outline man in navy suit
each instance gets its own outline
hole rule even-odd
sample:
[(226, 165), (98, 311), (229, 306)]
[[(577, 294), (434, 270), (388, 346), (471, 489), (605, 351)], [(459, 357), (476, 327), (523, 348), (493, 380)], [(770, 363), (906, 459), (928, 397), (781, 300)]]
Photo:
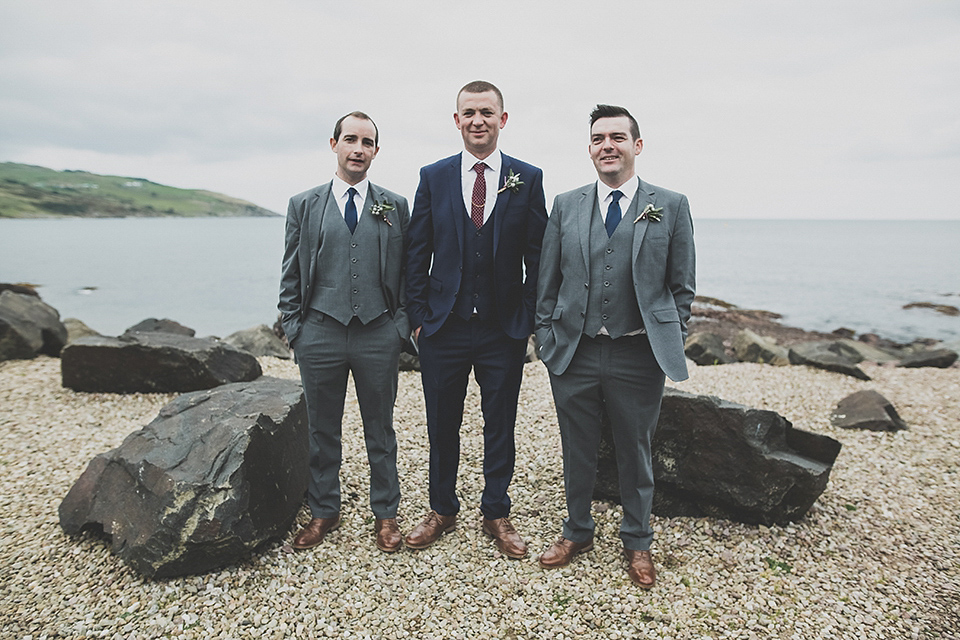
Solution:
[(481, 391), (481, 407), (484, 420), (484, 489), (481, 499), (482, 529), (507, 557), (523, 558), (527, 547), (508, 519), (511, 505), (508, 492), (515, 461), (514, 427), (527, 341), (533, 329), (541, 242), (547, 220), (541, 170), (502, 153), (497, 148), (498, 135), (508, 120), (500, 90), (488, 82), (474, 81), (459, 90), (454, 120), (463, 138), (465, 151), (422, 168), (410, 223), (407, 259), (407, 311), (419, 348), (430, 447), (429, 478), (430, 513), (405, 539), (405, 545), (416, 550), (430, 546), (444, 533), (454, 529), (460, 505), (456, 490), (464, 400), (471, 367)]

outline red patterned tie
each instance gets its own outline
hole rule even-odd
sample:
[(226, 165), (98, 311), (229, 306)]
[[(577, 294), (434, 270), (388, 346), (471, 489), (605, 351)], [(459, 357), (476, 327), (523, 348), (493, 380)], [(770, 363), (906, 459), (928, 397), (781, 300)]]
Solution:
[(487, 166), (484, 162), (479, 162), (474, 165), (473, 169), (477, 174), (473, 190), (472, 199), (471, 218), (478, 230), (482, 227), (484, 220), (484, 212), (486, 192), (486, 185), (484, 172)]

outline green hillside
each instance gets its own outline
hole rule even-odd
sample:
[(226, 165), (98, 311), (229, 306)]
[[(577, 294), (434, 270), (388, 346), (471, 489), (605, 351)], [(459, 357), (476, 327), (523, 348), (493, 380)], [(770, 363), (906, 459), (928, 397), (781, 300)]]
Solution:
[(163, 185), (139, 178), (100, 175), (81, 171), (58, 171), (38, 166), (5, 162), (0, 164), (0, 218), (79, 217), (163, 217), (171, 216), (190, 217), (212, 216), (227, 217), (274, 216), (278, 214), (245, 201), (209, 191), (181, 189)]

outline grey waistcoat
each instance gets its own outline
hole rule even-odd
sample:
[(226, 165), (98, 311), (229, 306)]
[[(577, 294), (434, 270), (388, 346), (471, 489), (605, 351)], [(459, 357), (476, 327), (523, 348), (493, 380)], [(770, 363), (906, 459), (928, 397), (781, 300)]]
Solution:
[(352, 235), (342, 217), (338, 222), (339, 210), (327, 212), (321, 231), (315, 276), (316, 284), (309, 304), (311, 308), (326, 314), (346, 326), (355, 315), (365, 325), (388, 310), (382, 291), (380, 279), (380, 256), (378, 220), (367, 212), (361, 216), (355, 231)]
[(630, 206), (612, 236), (608, 238), (598, 203), (594, 203), (590, 229), (590, 266), (587, 308), (583, 333), (590, 337), (595, 337), (603, 325), (612, 338), (618, 338), (643, 326), (634, 288), (631, 262), (634, 227), (632, 223), (637, 215), (638, 198), (634, 196)]

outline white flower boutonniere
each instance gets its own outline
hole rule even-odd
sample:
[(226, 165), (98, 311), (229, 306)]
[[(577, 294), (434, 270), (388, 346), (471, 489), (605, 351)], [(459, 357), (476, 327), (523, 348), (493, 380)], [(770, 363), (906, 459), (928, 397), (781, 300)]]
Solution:
[(372, 215), (379, 218), (389, 226), (393, 226), (392, 225), (385, 212), (395, 210), (395, 206), (388, 201), (381, 202), (375, 201), (370, 210)]
[(652, 203), (648, 203), (639, 216), (634, 220), (634, 224), (644, 219), (648, 219), (654, 222), (659, 222), (662, 217), (663, 207), (655, 208)]
[(514, 174), (512, 168), (504, 180), (504, 186), (496, 192), (499, 194), (508, 189), (514, 193), (518, 192), (520, 186), (524, 184), (520, 179), (520, 174)]

